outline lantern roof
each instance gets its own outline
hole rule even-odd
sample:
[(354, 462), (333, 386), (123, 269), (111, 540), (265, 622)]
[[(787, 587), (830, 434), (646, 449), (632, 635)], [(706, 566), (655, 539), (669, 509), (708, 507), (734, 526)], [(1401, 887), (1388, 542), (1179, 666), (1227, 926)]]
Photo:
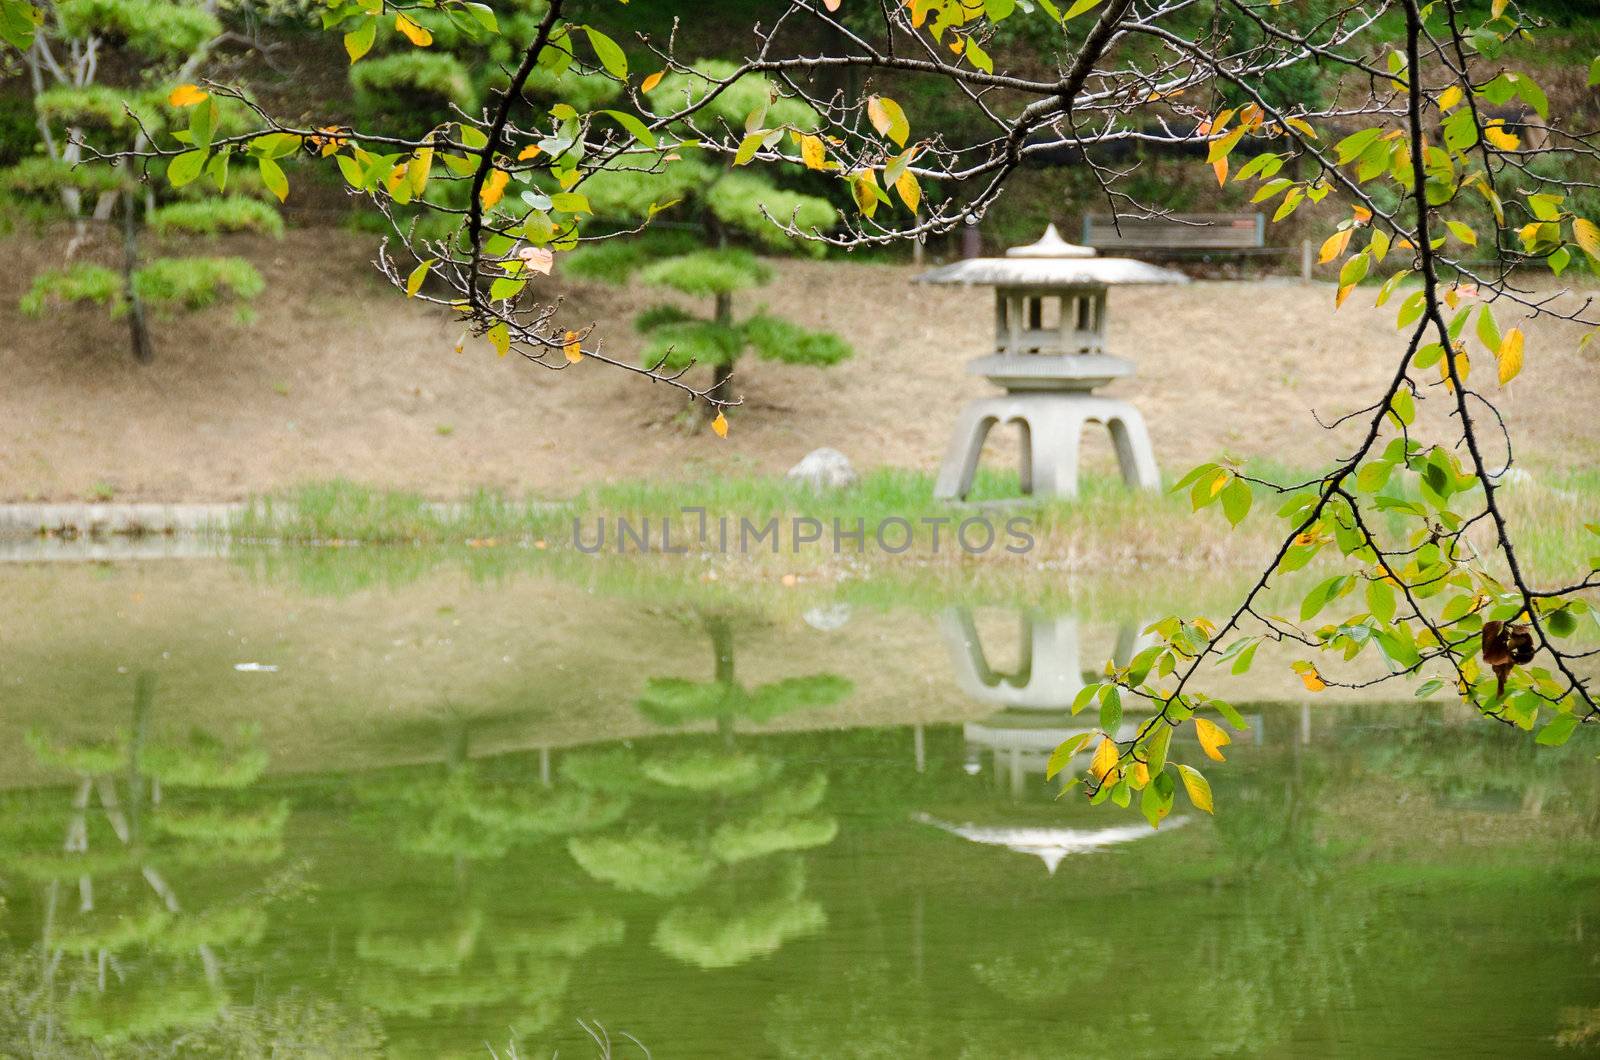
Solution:
[(915, 278), (915, 282), (946, 285), (1046, 288), (1069, 288), (1188, 283), (1188, 278), (1179, 272), (1154, 266), (1134, 259), (1098, 256), (1093, 248), (1072, 244), (1062, 239), (1054, 225), (1050, 224), (1036, 243), (1007, 249), (1005, 257), (967, 259), (934, 269)]

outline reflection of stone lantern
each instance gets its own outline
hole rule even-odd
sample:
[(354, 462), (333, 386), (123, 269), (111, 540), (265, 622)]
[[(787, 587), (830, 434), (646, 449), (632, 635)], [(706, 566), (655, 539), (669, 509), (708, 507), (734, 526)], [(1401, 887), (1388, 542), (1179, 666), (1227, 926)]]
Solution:
[(1080, 435), (1086, 422), (1104, 423), (1112, 435), (1123, 479), (1132, 486), (1158, 488), (1158, 475), (1146, 428), (1139, 412), (1129, 402), (1092, 394), (1094, 389), (1133, 372), (1133, 362), (1104, 353), (1107, 292), (1112, 285), (1186, 283), (1184, 275), (1127, 258), (1097, 258), (1093, 249), (1064, 242), (1052, 224), (1038, 243), (1008, 250), (1005, 258), (973, 258), (936, 269), (917, 278), (922, 283), (996, 287), (996, 353), (973, 360), (968, 371), (985, 377), (1006, 391), (1005, 396), (977, 399), (963, 410), (936, 484), (935, 496), (962, 499), (970, 493), (984, 441), (994, 425), (1015, 422), (1022, 428), (1021, 485), (1023, 492), (1047, 496), (1076, 495)]

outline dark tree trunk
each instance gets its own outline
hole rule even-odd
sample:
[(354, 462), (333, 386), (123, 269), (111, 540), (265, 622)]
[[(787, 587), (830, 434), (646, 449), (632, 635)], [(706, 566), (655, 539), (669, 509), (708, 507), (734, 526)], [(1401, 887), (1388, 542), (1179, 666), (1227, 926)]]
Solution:
[[(713, 365), (713, 383), (710, 393), (711, 397), (720, 400), (726, 400), (729, 396), (728, 384), (733, 374), (734, 366), (732, 362)], [(726, 326), (733, 326), (732, 296), (729, 292), (716, 294), (715, 317), (716, 323)], [(709, 419), (717, 414), (717, 407), (709, 402), (705, 407), (704, 412)]]
[(142, 303), (135, 284), (135, 273), (138, 263), (138, 231), (135, 213), (135, 196), (132, 189), (125, 189), (122, 195), (124, 262), (123, 260), (124, 293), (127, 303), (131, 345), (134, 358), (138, 363), (147, 364), (153, 360), (153, 350)]

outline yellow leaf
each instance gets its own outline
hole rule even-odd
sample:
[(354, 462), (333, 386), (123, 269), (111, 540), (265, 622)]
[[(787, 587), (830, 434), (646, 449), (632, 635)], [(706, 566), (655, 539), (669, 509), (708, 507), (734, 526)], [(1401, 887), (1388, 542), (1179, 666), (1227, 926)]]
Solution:
[(654, 89), (663, 79), (665, 71), (658, 71), (645, 77), (641, 83), (640, 88), (641, 92), (648, 93)]
[(1286, 124), (1291, 128), (1301, 133), (1305, 136), (1312, 139), (1318, 139), (1317, 135), (1313, 127), (1301, 118), (1291, 118), (1286, 119)]
[(209, 93), (193, 84), (182, 84), (173, 90), (168, 97), (169, 105), (180, 108), (187, 107), (197, 104), (209, 98)]
[(1191, 802), (1196, 808), (1209, 814), (1214, 814), (1213, 798), (1210, 787), (1203, 775), (1191, 767), (1180, 764), (1177, 767)]
[(1521, 370), (1523, 363), (1524, 337), (1519, 328), (1511, 328), (1504, 335), (1497, 354), (1499, 365), (1499, 382), (1502, 387), (1510, 382)]
[(1325, 682), (1314, 668), (1309, 668), (1300, 672), (1300, 677), (1306, 689), (1311, 692), (1319, 692), (1326, 688)]
[(1227, 157), (1221, 157), (1212, 162), (1212, 167), (1217, 179), (1219, 186), (1225, 186), (1229, 170), (1229, 163)]
[(896, 180), (895, 187), (906, 206), (915, 214), (919, 208), (921, 195), (920, 186), (914, 174), (906, 169)]
[(869, 218), (873, 215), (878, 205), (876, 172), (870, 168), (856, 173), (852, 179), (852, 192), (859, 209)]
[(428, 272), (436, 259), (429, 258), (423, 261), (411, 271), (406, 282), (406, 289), (407, 297), (413, 297), (417, 294), (425, 279)]
[(411, 161), (408, 166), (408, 171), (413, 197), (422, 195), (427, 185), (433, 159), (434, 149), (430, 147), (423, 147), (416, 150)]
[(395, 28), (409, 39), (412, 44), (418, 47), (425, 47), (430, 45), (433, 41), (432, 33), (402, 12), (396, 14)]
[(1151, 781), (1148, 766), (1143, 762), (1136, 761), (1132, 764), (1130, 785), (1137, 790), (1144, 788)]
[(720, 409), (711, 424), (712, 431), (720, 438), (726, 438), (728, 434), (729, 426), (725, 416)]
[(1231, 737), (1222, 729), (1214, 723), (1204, 718), (1196, 718), (1195, 723), (1198, 739), (1206, 756), (1217, 761), (1225, 761), (1224, 756), (1219, 748), (1232, 742)]
[(1590, 257), (1600, 261), (1600, 226), (1584, 218), (1575, 218), (1572, 223), (1574, 239), (1577, 243)]
[(1520, 145), (1520, 138), (1513, 134), (1506, 132), (1501, 126), (1500, 121), (1496, 120), (1484, 128), (1483, 132), (1484, 138), (1496, 147), (1502, 150), (1509, 151), (1517, 150)]
[(1102, 737), (1089, 766), (1089, 772), (1097, 782), (1103, 781), (1115, 766), (1119, 756), (1116, 743), (1108, 737)]
[(1318, 259), (1319, 263), (1327, 263), (1340, 256), (1349, 245), (1353, 232), (1353, 228), (1335, 232), (1321, 246)]
[(1339, 287), (1336, 293), (1336, 309), (1342, 306), (1343, 301), (1345, 301), (1349, 295), (1355, 288), (1355, 284), (1350, 284)]
[(903, 148), (909, 133), (909, 123), (903, 110), (895, 101), (887, 97), (875, 95), (869, 98), (867, 106), (868, 117), (875, 129), (880, 133), (887, 136)]
[(539, 146), (535, 144), (530, 144), (522, 149), (517, 156), (517, 161), (526, 161), (534, 158), (538, 156), (541, 150)]
[(803, 135), (800, 140), (800, 145), (802, 161), (808, 169), (819, 170), (824, 168), (826, 152), (824, 144), (819, 137), (812, 135)]
[(503, 357), (507, 355), (510, 347), (510, 341), (508, 325), (502, 321), (492, 326), (487, 332), (487, 336), (496, 350), (499, 356)]
[(577, 333), (571, 330), (566, 330), (564, 338), (563, 352), (567, 361), (571, 363), (576, 363), (582, 360), (583, 355)]
[(1458, 85), (1453, 85), (1440, 94), (1438, 101), (1438, 107), (1443, 112), (1447, 112), (1460, 103), (1465, 96), (1462, 90)]
[(495, 169), (488, 175), (480, 194), (480, 200), (484, 209), (490, 209), (503, 199), (505, 189), (509, 181), (510, 174), (500, 169)]

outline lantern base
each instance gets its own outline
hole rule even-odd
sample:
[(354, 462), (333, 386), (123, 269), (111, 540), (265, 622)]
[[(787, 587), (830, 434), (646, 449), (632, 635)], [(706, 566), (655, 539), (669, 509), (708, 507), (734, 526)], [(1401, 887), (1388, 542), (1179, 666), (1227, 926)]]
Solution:
[(1126, 401), (1083, 393), (1014, 393), (1006, 396), (981, 399), (969, 403), (962, 411), (933, 491), (936, 499), (963, 500), (971, 493), (984, 442), (995, 425), (1018, 422), (1023, 434), (1020, 475), (1022, 493), (1042, 497), (1073, 497), (1077, 496), (1080, 440), (1085, 423), (1094, 422), (1105, 425), (1112, 436), (1123, 480), (1133, 488), (1158, 490), (1159, 476), (1145, 424), (1139, 411)]

